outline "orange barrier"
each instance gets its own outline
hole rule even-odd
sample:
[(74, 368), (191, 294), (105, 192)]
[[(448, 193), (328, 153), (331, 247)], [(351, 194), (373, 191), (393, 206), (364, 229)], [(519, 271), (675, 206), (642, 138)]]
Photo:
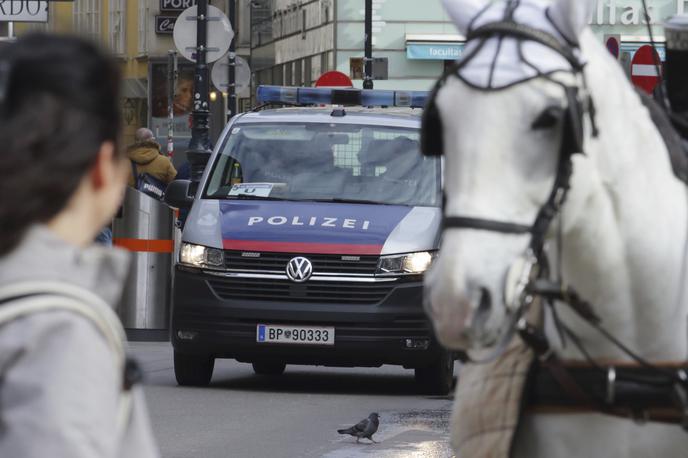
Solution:
[(126, 249), (133, 252), (171, 253), (174, 251), (174, 240), (156, 240), (124, 238), (113, 238), (113, 245)]

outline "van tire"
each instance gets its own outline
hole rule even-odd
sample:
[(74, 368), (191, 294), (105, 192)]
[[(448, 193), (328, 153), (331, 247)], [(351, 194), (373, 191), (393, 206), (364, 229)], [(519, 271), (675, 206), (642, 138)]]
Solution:
[(252, 365), (254, 372), (259, 375), (276, 376), (282, 375), (286, 368), (286, 364), (278, 362), (253, 362)]
[(214, 367), (215, 358), (209, 355), (197, 354), (185, 354), (174, 351), (174, 369), (175, 375), (178, 385), (183, 386), (190, 386), (203, 387), (209, 385), (212, 375)]
[(441, 354), (431, 365), (419, 368), (415, 368), (415, 379), (419, 388), (424, 394), (437, 395), (447, 395), (454, 386), (454, 354), (443, 350)]

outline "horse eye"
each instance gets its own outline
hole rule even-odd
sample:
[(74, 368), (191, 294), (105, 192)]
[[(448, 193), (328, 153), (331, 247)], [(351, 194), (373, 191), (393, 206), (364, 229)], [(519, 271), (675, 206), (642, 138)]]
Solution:
[(556, 106), (550, 106), (543, 111), (535, 120), (530, 127), (534, 130), (549, 129), (555, 126), (562, 116), (563, 108)]

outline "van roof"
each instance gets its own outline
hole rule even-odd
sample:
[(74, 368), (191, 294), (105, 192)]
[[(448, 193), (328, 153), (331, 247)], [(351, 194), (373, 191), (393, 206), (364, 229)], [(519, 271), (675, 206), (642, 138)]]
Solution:
[[(376, 125), (419, 128), (422, 109), (402, 108), (397, 107), (383, 108), (377, 107), (371, 108), (356, 106), (342, 107), (334, 106), (326, 107), (301, 107), (270, 109), (242, 114), (234, 121), (238, 123), (271, 122), (308, 122), (323, 123)], [(345, 116), (332, 115), (336, 112), (344, 110)]]

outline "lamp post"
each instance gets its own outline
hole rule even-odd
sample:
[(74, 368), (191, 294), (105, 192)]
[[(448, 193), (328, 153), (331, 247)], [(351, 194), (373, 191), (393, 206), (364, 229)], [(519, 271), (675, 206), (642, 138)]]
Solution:
[[(237, 113), (236, 92), (236, 35), (231, 41), (228, 54), (229, 58), (228, 75), (227, 102), (227, 122)], [(236, 29), (236, 0), (228, 0), (228, 10), (230, 25), (231, 23), (233, 29)]]
[(206, 61), (207, 47), (207, 19), (208, 0), (198, 0), (196, 21), (197, 27), (197, 42), (195, 56), (196, 63), (195, 67), (191, 138), (187, 152), (187, 157), (191, 165), (191, 179), (193, 183), (192, 192), (195, 192), (211, 154), (209, 136), (209, 73)]
[(373, 64), (372, 59), (372, 0), (365, 0), (365, 17), (364, 32), (365, 36), (364, 51), (364, 72), (363, 89), (373, 89), (373, 81), (372, 68)]

